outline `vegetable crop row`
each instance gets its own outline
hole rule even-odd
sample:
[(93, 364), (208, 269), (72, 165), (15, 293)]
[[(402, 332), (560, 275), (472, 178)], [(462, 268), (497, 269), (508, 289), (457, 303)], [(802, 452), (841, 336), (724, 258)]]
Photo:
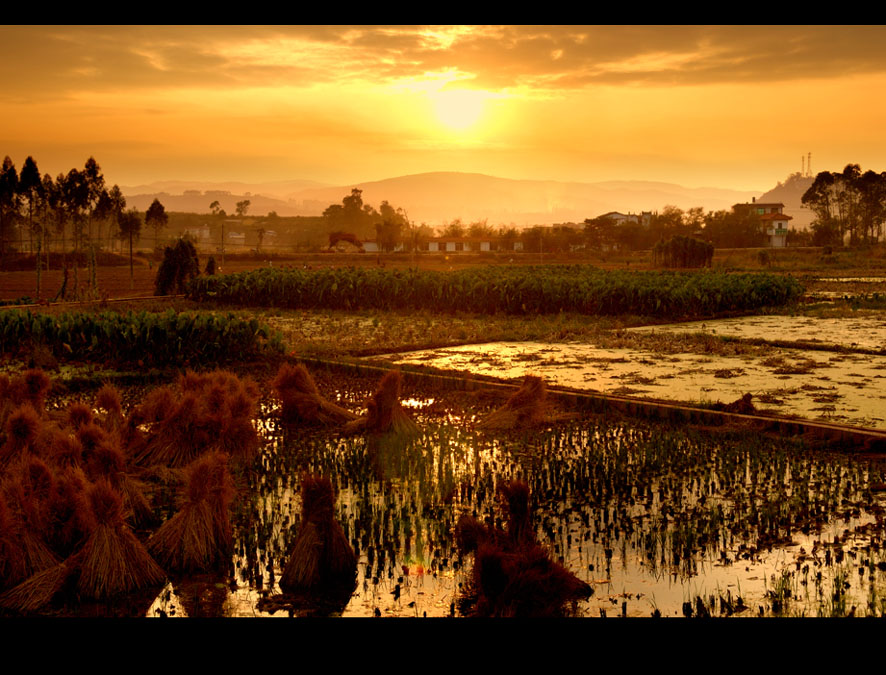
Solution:
[(171, 310), (162, 313), (142, 312), (89, 314), (80, 312), (51, 315), (18, 310), (0, 311), (0, 353), (17, 353), (43, 344), (58, 358), (150, 365), (216, 364), (266, 353), (283, 353), (282, 338), (254, 319), (245, 320), (231, 315), (216, 315), (205, 312), (178, 312)]
[(265, 268), (242, 273), (194, 278), (187, 294), (193, 299), (253, 306), (267, 306), (310, 309), (427, 309), (432, 311), (522, 314), (569, 312), (597, 315), (633, 314), (648, 316), (689, 317), (786, 304), (798, 299), (804, 290), (802, 284), (792, 277), (765, 273), (734, 274), (719, 272), (612, 272), (577, 266), (486, 267), (449, 272), (363, 268), (299, 270)]

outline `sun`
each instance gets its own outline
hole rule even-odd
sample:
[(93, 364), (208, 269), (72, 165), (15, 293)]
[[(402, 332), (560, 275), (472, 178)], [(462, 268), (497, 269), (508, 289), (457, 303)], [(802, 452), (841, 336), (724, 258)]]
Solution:
[(435, 114), (440, 123), (454, 131), (464, 132), (476, 125), (481, 119), (486, 109), (486, 103), (490, 93), (481, 90), (461, 89), (441, 89), (429, 94)]

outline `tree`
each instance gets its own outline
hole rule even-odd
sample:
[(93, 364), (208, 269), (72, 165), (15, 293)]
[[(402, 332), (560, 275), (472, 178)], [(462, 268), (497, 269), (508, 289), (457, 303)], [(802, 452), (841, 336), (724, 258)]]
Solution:
[[(122, 233), (121, 220), (126, 204), (126, 200), (118, 186), (115, 184), (108, 193), (110, 206), (110, 218), (117, 226), (117, 233)], [(115, 231), (110, 231), (112, 237)]]
[(142, 223), (142, 219), (139, 213), (136, 209), (131, 209), (119, 215), (120, 238), (124, 240), (128, 239), (129, 243), (130, 272), (131, 288), (134, 289), (133, 240), (138, 240), (141, 232)]
[(442, 236), (447, 237), (462, 237), (465, 235), (466, 229), (460, 218), (456, 218), (445, 226), (442, 232)]
[(850, 244), (871, 243), (877, 240), (882, 233), (883, 224), (886, 220), (886, 172), (878, 174), (872, 171), (862, 173), (859, 164), (848, 164), (842, 172), (820, 172), (802, 198), (802, 203), (814, 212), (816, 219), (812, 226), (815, 241), (827, 241), (829, 245), (841, 243), (848, 234)]
[(380, 214), (371, 206), (362, 202), (362, 190), (353, 187), (350, 195), (344, 197), (341, 204), (330, 205), (323, 213), (326, 232), (344, 231), (351, 232), (358, 237), (364, 239), (373, 235), (375, 223), (379, 222)]
[(379, 249), (385, 252), (393, 252), (401, 242), (403, 225), (398, 221), (390, 221), (386, 220), (381, 223), (376, 223), (376, 236)]
[(33, 241), (35, 232), (33, 219), (36, 203), (39, 201), (42, 190), (42, 182), (39, 170), (33, 157), (28, 156), (23, 166), (19, 177), (18, 190), (19, 195), (27, 202), (28, 218), (28, 230), (30, 242), (30, 249), (33, 253), (34, 245)]
[(247, 199), (236, 203), (236, 213), (238, 217), (243, 218), (246, 214), (250, 205), (251, 205), (251, 201)]
[(750, 206), (736, 205), (732, 211), (722, 210), (715, 212), (710, 212), (705, 216), (703, 234), (705, 238), (712, 242), (715, 247), (724, 248), (758, 247), (766, 244), (766, 237), (760, 218), (755, 209)]
[(18, 174), (10, 157), (6, 156), (0, 169), (0, 265), (5, 256), (7, 242), (11, 240), (12, 232), (18, 212)]
[(147, 210), (145, 217), (145, 224), (153, 230), (154, 234), (155, 249), (158, 245), (160, 233), (168, 222), (168, 216), (162, 204), (156, 197)]
[(168, 295), (174, 293), (185, 293), (187, 289), (187, 283), (200, 274), (198, 256), (193, 242), (187, 238), (180, 238), (174, 245), (165, 247), (163, 260), (158, 270), (155, 280), (155, 295)]

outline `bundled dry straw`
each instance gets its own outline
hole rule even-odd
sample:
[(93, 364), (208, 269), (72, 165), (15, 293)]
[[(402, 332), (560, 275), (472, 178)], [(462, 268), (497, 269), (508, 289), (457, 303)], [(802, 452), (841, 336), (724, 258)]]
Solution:
[(25, 403), (13, 409), (6, 419), (5, 428), (6, 437), (5, 442), (0, 449), (0, 470), (6, 469), (25, 459), (27, 452), (33, 448), (41, 429), (41, 418), (31, 403)]
[(80, 572), (76, 588), (80, 597), (98, 600), (104, 600), (162, 583), (165, 579), (165, 573), (151, 557), (123, 520), (123, 499), (106, 480), (100, 480), (86, 492), (94, 522), (94, 527), (84, 546), (75, 557), (75, 567)]
[(25, 581), (0, 596), (0, 606), (20, 612), (35, 612), (49, 604), (59, 595), (75, 594), (79, 599), (105, 601), (139, 590), (159, 585), (165, 580), (165, 573), (151, 557), (123, 520), (122, 498), (106, 481), (102, 480), (89, 486), (86, 491), (86, 510), (81, 515), (89, 520), (89, 534), (80, 549), (66, 560), (31, 576)]
[(281, 416), (283, 422), (331, 425), (343, 424), (357, 419), (357, 415), (323, 398), (320, 394), (314, 381), (303, 364), (293, 366), (283, 363), (272, 383), (273, 388), (282, 403)]
[[(253, 459), (259, 444), (258, 435), (253, 424), (259, 392), (252, 380), (242, 381), (234, 375), (221, 370), (208, 374), (187, 373), (180, 378), (177, 389), (161, 388), (153, 392), (132, 412), (123, 432), (123, 439), (129, 449), (131, 459), (138, 466), (150, 466), (156, 464), (177, 468), (186, 466), (205, 453), (217, 451), (227, 452), (237, 461), (248, 462)], [(140, 425), (147, 425), (148, 432), (141, 431)]]
[(537, 541), (531, 529), (529, 514), (529, 491), (524, 482), (512, 482), (499, 489), (503, 504), (508, 513), (508, 532), (482, 525), (472, 518), (463, 516), (456, 527), (456, 538), (461, 551), (474, 553), (474, 563), (468, 588), (462, 599), (463, 608), (477, 616), (549, 617), (566, 615), (574, 603), (591, 595), (592, 589), (560, 564), (551, 560), (549, 554)]
[(318, 600), (324, 600), (345, 606), (356, 586), (357, 562), (353, 551), (334, 515), (335, 493), (329, 478), (314, 476), (304, 476), (302, 484), (302, 517), (298, 533), (280, 580), (280, 587), (287, 594)]
[(233, 549), (233, 535), (230, 520), (230, 506), (235, 493), (232, 479), (228, 470), (228, 457), (223, 453), (209, 453), (196, 461), (186, 469), (186, 481), (180, 510), (157, 530), (148, 542), (148, 548), (157, 559), (168, 571), (182, 573), (218, 569), (229, 563)]
[(367, 414), (345, 425), (344, 429), (345, 433), (384, 433), (390, 431), (399, 434), (414, 434), (419, 432), (419, 428), (403, 409), (399, 402), (402, 378), (400, 373), (396, 371), (390, 371), (383, 376), (374, 395), (367, 400)]
[(477, 429), (502, 430), (527, 428), (537, 425), (571, 418), (573, 415), (554, 413), (547, 399), (547, 388), (543, 379), (537, 376), (527, 375), (519, 389), (511, 396), (504, 406), (491, 413), (477, 425)]

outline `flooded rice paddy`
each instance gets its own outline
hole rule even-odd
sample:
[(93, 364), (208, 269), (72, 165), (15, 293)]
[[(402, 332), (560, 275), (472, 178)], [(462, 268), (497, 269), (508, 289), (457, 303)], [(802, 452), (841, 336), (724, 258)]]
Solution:
[(391, 363), (429, 366), (507, 379), (533, 374), (543, 376), (550, 384), (592, 391), (654, 399), (698, 403), (731, 402), (751, 392), (755, 408), (804, 418), (886, 429), (886, 320), (878, 314), (852, 318), (826, 319), (797, 316), (761, 316), (664, 325), (631, 329), (626, 332), (661, 335), (700, 334), (726, 339), (796, 343), (796, 348), (776, 347), (734, 355), (721, 355), (712, 350), (699, 353), (666, 353), (654, 348), (599, 348), (587, 343), (557, 343), (505, 342), (478, 344), (397, 354), (384, 357)]
[[(150, 616), (285, 616), (315, 613), (278, 604), (278, 581), (300, 517), (299, 481), (305, 471), (329, 476), (338, 491), (336, 515), (359, 560), (357, 589), (345, 607), (322, 609), (323, 615), (433, 617), (460, 616), (459, 594), (469, 572), (472, 557), (459, 555), (452, 531), (463, 513), (501, 525), (495, 486), (518, 477), (530, 485), (535, 533), (552, 555), (595, 589), (590, 599), (576, 607), (580, 616), (789, 615), (882, 615), (886, 609), (885, 473), (882, 464), (810, 450), (798, 442), (775, 438), (680, 429), (617, 418), (588, 417), (533, 431), (490, 434), (474, 430), (476, 419), (499, 405), (464, 393), (412, 390), (403, 393), (423, 433), (410, 439), (390, 435), (346, 437), (334, 432), (281, 426), (270, 411), (262, 424), (263, 448), (259, 467), (240, 476), (241, 495), (235, 513), (236, 552), (232, 566), (233, 580), (207, 578), (169, 584), (146, 613)], [(336, 387), (340, 404), (356, 408), (375, 382), (353, 378), (350, 388)]]

